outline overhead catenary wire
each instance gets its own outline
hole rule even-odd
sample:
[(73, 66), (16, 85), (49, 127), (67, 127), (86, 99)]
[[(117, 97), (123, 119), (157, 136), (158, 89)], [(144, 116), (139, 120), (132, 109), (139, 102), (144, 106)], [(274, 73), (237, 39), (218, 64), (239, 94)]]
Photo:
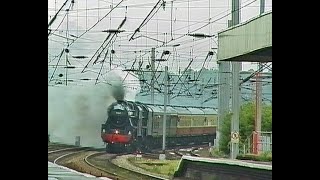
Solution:
[[(115, 59), (120, 59), (122, 60), (128, 58), (130, 58), (132, 53), (130, 54), (127, 52), (132, 51), (139, 51), (140, 49), (144, 49), (141, 45), (141, 47), (133, 45), (127, 44), (130, 46), (125, 46), (125, 43), (120, 43), (121, 41), (116, 40), (114, 43), (115, 47), (114, 45), (115, 48), (120, 47), (123, 49), (117, 52), (121, 52), (117, 55), (122, 55), (123, 53), (127, 54), (127, 57), (125, 58), (117, 58)], [(199, 47), (205, 47), (207, 43), (197, 43), (199, 42), (203, 42), (201, 40), (194, 44), (194, 52), (198, 52), (194, 54), (193, 53), (192, 58), (194, 58), (194, 61), (192, 65), (192, 69), (195, 64), (196, 63), (200, 62), (202, 56), (202, 52), (196, 50), (196, 49), (201, 50), (203, 50)], [(186, 61), (184, 60), (185, 56), (183, 55), (184, 50), (189, 48), (188, 44), (183, 44), (183, 45), (177, 48), (175, 48), (178, 54), (182, 55), (176, 58), (181, 60), (185, 63)], [(176, 28), (171, 29), (173, 30), (172, 34), (177, 36), (178, 38), (180, 34), (181, 35), (185, 35), (185, 33), (180, 33), (184, 30), (186, 30), (187, 29), (182, 29), (179, 31), (175, 31)], [(149, 36), (152, 31), (150, 29), (147, 31), (141, 30), (141, 32), (146, 32), (146, 34), (145, 35), (151, 38), (156, 37), (154, 36)], [(188, 0), (184, 0), (186, 1), (174, 1), (175, 4), (181, 3), (194, 2), (196, 1)], [(160, 31), (156, 32), (160, 37), (160, 39), (162, 39), (162, 35), (160, 34), (165, 34), (163, 33), (167, 32), (162, 30), (162, 32)], [(94, 29), (91, 30), (86, 33), (91, 33), (95, 32), (100, 33), (102, 32), (97, 32), (100, 30)], [(82, 46), (78, 44), (76, 45), (78, 46), (73, 46), (75, 51), (77, 49), (79, 49), (80, 50)], [(178, 40), (173, 40), (171, 43), (169, 42), (165, 44), (171, 44), (179, 42), (179, 38)], [(91, 50), (96, 49), (94, 45), (90, 45), (88, 49), (87, 47), (88, 51), (90, 47)], [(215, 19), (206, 19), (207, 22), (204, 22), (205, 25), (208, 21), (212, 23), (212, 21)], [(120, 34), (123, 38), (120, 40), (127, 41), (127, 39), (122, 35), (124, 34)], [(186, 38), (182, 39), (181, 37), (180, 41), (188, 41), (186, 36)], [(114, 65), (119, 64), (120, 66), (121, 62), (120, 64), (117, 60), (114, 64)], [(128, 19), (134, 19), (134, 17), (128, 17)], [(170, 19), (171, 20), (166, 20), (173, 23), (175, 22), (173, 21)], [(128, 31), (127, 29), (125, 33), (127, 34), (129, 33), (129, 29)], [(77, 41), (77, 43), (85, 43), (87, 42), (81, 42)], [(204, 25), (200, 23), (198, 24), (196, 24), (200, 27), (199, 25)], [(158, 17), (157, 20), (161, 21), (160, 17), (159, 19)], [(146, 40), (146, 45), (147, 43), (148, 42), (152, 42)], [(101, 10), (101, 6), (99, 7), (97, 8)], [(113, 16), (112, 14), (112, 18), (115, 18), (114, 14)], [(51, 56), (56, 58), (55, 59), (55, 61), (57, 56)], [(99, 14), (101, 12), (103, 12), (98, 10)], [(190, 19), (190, 26), (192, 22)], [(118, 46), (118, 44), (122, 45), (124, 46)], [(69, 38), (70, 42), (72, 42), (71, 38), (70, 40)], [(194, 29), (190, 28), (191, 31)], [(190, 7), (190, 11), (191, 9), (193, 7)], [(82, 39), (82, 37), (78, 39)], [(89, 42), (87, 43), (89, 44), (91, 43)], [(149, 47), (152, 45), (151, 43)], [(77, 51), (78, 53), (81, 51)], [(130, 32), (131, 34), (133, 31)], [(177, 37), (172, 36), (175, 38)], [(57, 39), (58, 41), (58, 38), (54, 38)], [(169, 40), (172, 39), (171, 37)], [(66, 41), (67, 39), (63, 40)], [(208, 2), (208, 0), (205, 1)], [(121, 6), (118, 7), (121, 8)], [(71, 30), (70, 27), (69, 30)], [(171, 31), (170, 29), (169, 33)], [(189, 43), (191, 43), (190, 40)], [(126, 51), (126, 52), (124, 51), (125, 49)], [(225, 24), (227, 23), (222, 23)], [(139, 45), (140, 41), (138, 44)], [(148, 47), (147, 45), (146, 48)], [(199, 55), (200, 53), (200, 57)]]
[(156, 4), (145, 18), (141, 23), (137, 29), (136, 27), (136, 29), (132, 35), (129, 40), (130, 41), (134, 39), (134, 35), (138, 32), (139, 32), (142, 27), (156, 14), (160, 8), (162, 4), (158, 7), (157, 7), (161, 1), (164, 3), (164, 1), (163, 0), (158, 0), (158, 2)]
[(48, 29), (51, 25), (55, 20), (57, 16), (62, 9), (66, 4), (68, 1), (69, 0), (66, 0), (63, 4), (58, 11), (57, 13), (56, 11), (56, 13), (53, 18), (52, 18), (48, 24)]

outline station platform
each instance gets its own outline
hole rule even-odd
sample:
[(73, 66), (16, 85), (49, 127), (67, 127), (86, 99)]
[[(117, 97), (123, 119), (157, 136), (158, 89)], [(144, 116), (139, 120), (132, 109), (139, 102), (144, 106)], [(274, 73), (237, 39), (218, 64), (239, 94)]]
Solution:
[(208, 158), (200, 157), (187, 156), (183, 156), (174, 175), (174, 180), (191, 179), (200, 179), (204, 180), (215, 179), (223, 180), (226, 179), (232, 179), (261, 180), (268, 180), (272, 179), (272, 162), (267, 162), (267, 163), (247, 161), (241, 160)]
[(188, 156), (184, 156), (183, 155), (182, 160), (187, 160), (195, 162), (201, 162), (213, 164), (221, 164), (228, 165), (239, 166), (248, 168), (252, 168), (264, 170), (268, 170), (272, 171), (272, 162), (262, 162), (246, 160), (229, 159), (221, 158), (214, 158), (198, 157)]
[(56, 164), (49, 162), (48, 163), (48, 180), (112, 180), (112, 179), (104, 177), (97, 177), (87, 174), (75, 171), (66, 167), (60, 166)]

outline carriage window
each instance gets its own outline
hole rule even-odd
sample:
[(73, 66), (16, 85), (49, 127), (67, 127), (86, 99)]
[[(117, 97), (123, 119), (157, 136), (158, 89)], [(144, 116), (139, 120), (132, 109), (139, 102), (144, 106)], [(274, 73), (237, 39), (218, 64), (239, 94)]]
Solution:
[(159, 129), (160, 125), (160, 122), (159, 121), (155, 121), (153, 124), (153, 128), (155, 129)]

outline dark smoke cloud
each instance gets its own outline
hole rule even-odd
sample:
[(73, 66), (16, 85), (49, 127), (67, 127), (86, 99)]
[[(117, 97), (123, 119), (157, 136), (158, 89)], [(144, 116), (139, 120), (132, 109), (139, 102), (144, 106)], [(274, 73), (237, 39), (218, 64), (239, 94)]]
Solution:
[(123, 82), (116, 82), (118, 83), (114, 83), (112, 86), (112, 96), (118, 101), (123, 101), (125, 97), (125, 89), (122, 83)]

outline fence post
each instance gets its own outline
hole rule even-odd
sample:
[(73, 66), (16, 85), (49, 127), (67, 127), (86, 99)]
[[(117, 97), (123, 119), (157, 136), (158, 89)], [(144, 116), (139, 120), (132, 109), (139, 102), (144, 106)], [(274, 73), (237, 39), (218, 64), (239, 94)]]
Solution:
[(258, 140), (257, 135), (258, 135), (256, 131), (253, 131), (253, 138), (252, 136), (253, 140), (253, 154), (257, 154), (258, 153), (257, 148), (258, 144)]
[(80, 136), (76, 136), (75, 145), (76, 146), (80, 146)]

